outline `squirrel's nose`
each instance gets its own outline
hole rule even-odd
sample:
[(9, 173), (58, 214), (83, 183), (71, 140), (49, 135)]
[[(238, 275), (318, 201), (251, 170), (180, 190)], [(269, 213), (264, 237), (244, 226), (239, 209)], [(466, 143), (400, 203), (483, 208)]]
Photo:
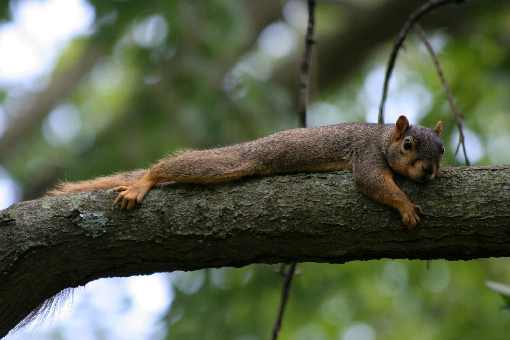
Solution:
[(423, 170), (426, 175), (430, 175), (433, 174), (434, 170), (434, 168), (433, 164), (426, 164), (424, 165), (423, 166)]

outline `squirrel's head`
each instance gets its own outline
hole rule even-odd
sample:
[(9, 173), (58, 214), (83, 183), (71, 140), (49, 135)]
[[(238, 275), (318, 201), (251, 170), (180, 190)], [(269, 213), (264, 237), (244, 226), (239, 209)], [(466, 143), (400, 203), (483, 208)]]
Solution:
[(390, 144), (386, 153), (386, 158), (389, 165), (392, 169), (395, 172), (419, 182), (423, 182), (434, 179), (438, 175), (440, 161), (444, 153), (444, 148), (440, 138), (443, 128), (443, 124), (440, 120), (433, 129), (414, 126), (410, 125), (408, 119), (402, 115), (398, 119), (391, 133), (391, 137)]

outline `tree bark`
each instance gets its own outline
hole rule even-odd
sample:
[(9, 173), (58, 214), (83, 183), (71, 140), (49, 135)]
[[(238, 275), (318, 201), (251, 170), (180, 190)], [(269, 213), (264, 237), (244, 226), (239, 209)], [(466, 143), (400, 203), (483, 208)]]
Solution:
[(132, 211), (120, 211), (112, 208), (113, 191), (100, 191), (21, 202), (0, 212), (0, 336), (4, 335), (43, 301), (65, 288), (78, 286), (97, 278), (225, 266), (242, 266), (255, 263), (301, 262), (305, 261), (339, 263), (348, 261), (386, 258), (443, 259), (468, 259), (484, 257), (510, 256), (510, 166), (493, 167), (460, 167), (444, 169), (440, 178), (428, 184), (417, 184), (399, 179), (402, 188), (426, 212), (422, 222), (413, 231), (404, 228), (396, 211), (373, 202), (356, 191), (350, 173), (344, 172), (289, 175), (247, 179), (239, 182), (205, 186), (173, 185), (151, 191), (140, 207)]

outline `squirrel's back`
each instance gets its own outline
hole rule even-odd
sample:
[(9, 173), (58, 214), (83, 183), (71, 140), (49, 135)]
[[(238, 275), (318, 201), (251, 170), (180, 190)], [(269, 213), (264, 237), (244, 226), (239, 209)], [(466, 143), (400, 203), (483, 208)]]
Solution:
[[(274, 173), (307, 170), (322, 170), (328, 164), (336, 163), (330, 170), (341, 168), (350, 168), (350, 164), (354, 152), (359, 149), (364, 149), (369, 145), (380, 145), (391, 132), (392, 126), (364, 123), (344, 123), (339, 124), (308, 128), (299, 128), (281, 131), (259, 139), (237, 145), (237, 149), (242, 159), (251, 159), (259, 161), (261, 165), (269, 167)], [(338, 167), (338, 163), (345, 163), (345, 166)], [(317, 169), (316, 165), (320, 165)]]

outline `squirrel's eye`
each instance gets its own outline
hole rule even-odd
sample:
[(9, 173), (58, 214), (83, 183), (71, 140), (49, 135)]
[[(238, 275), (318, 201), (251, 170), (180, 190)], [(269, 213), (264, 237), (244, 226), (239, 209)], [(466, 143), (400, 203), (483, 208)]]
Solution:
[(404, 142), (403, 146), (405, 150), (411, 150), (412, 148), (412, 140), (410, 138), (406, 138), (404, 141)]

